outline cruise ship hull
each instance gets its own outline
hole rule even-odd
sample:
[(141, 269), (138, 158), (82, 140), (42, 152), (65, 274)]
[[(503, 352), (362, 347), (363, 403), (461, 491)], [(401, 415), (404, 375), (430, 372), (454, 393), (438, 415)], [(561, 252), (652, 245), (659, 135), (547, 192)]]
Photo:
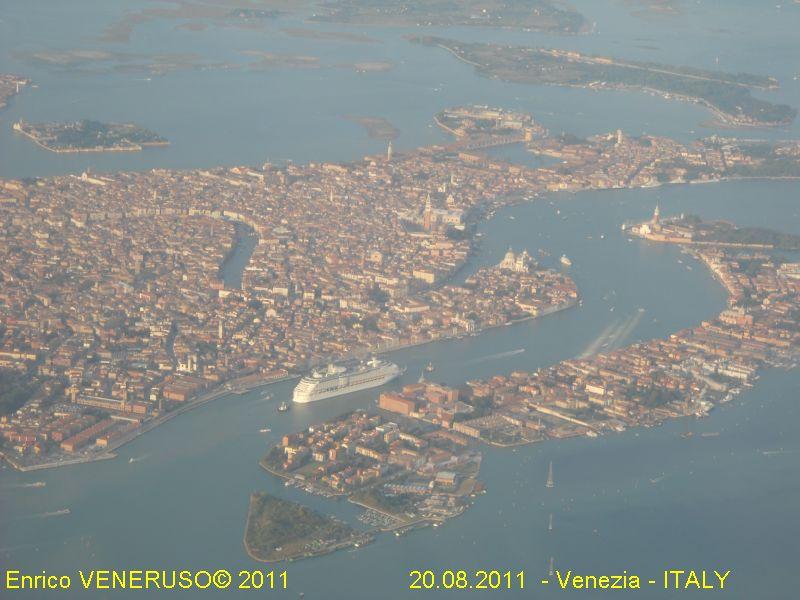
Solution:
[[(343, 375), (335, 389), (311, 390), (309, 391), (296, 388), (293, 397), (293, 402), (300, 404), (310, 403), (377, 387), (381, 386), (399, 377), (404, 371), (396, 365), (392, 364), (376, 377), (368, 377), (367, 380), (360, 382), (356, 381), (351, 383), (352, 379), (358, 379), (365, 374), (360, 373), (354, 374)], [(325, 385), (320, 381), (320, 387)]]

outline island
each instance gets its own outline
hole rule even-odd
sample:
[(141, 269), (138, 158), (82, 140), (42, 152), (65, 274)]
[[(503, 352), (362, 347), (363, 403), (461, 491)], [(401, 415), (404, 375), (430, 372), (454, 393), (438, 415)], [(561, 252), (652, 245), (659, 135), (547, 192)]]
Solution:
[(165, 146), (169, 144), (167, 140), (151, 131), (130, 123), (105, 123), (87, 120), (65, 123), (42, 123), (34, 124), (21, 121), (14, 123), (13, 129), (48, 151), (59, 153), (90, 152), (139, 151), (148, 146)]
[(394, 139), (399, 135), (399, 131), (391, 122), (384, 118), (380, 117), (358, 116), (348, 116), (343, 117), (347, 120), (358, 124), (364, 128), (369, 138), (376, 139), (390, 140)]
[(723, 221), (705, 222), (699, 217), (694, 215), (686, 215), (665, 219), (660, 219), (660, 210), (658, 206), (651, 221), (629, 227), (623, 224), (623, 231), (627, 230), (632, 234), (653, 241), (667, 242), (684, 245), (776, 249), (795, 251), (800, 250), (800, 236), (778, 232), (770, 229), (751, 227), (740, 228), (731, 223)]
[(590, 25), (582, 15), (564, 4), (550, 0), (464, 0), (457, 2), (446, 0), (408, 0), (401, 2), (390, 0), (331, 0), (320, 5), (322, 12), (311, 17), (312, 21), (345, 23), (359, 25), (415, 26), (419, 25), (443, 27), (468, 25), (516, 28), (525, 30), (574, 34), (588, 31)]
[(225, 16), (230, 18), (243, 19), (255, 19), (268, 20), (275, 19), (282, 14), (281, 11), (274, 9), (262, 9), (241, 7), (237, 7), (231, 9)]
[(244, 542), (248, 555), (256, 561), (268, 563), (317, 556), (350, 546), (358, 547), (371, 541), (371, 534), (358, 531), (338, 520), (318, 513), (302, 505), (275, 497), (267, 493), (252, 493), (250, 500)]
[(30, 80), (19, 76), (6, 74), (0, 74), (0, 110), (6, 107), (10, 98), (20, 93), (23, 88), (30, 84)]
[(464, 62), (475, 67), (476, 71), (485, 76), (513, 82), (599, 89), (637, 89), (667, 98), (699, 103), (709, 108), (723, 124), (734, 126), (779, 126), (791, 124), (797, 113), (796, 108), (783, 104), (776, 104), (756, 98), (750, 93), (751, 89), (775, 89), (778, 84), (774, 78), (743, 73), (733, 74), (692, 67), (616, 59), (611, 57), (587, 55), (572, 51), (531, 47), (461, 42), (440, 37), (424, 36), (409, 38), (415, 42), (445, 49)]
[[(307, 431), (288, 435), (260, 461), (264, 469), (309, 492), (329, 497), (342, 496), (367, 509), (365, 521), (376, 524), (378, 529), (403, 533), (412, 528), (439, 524), (462, 513), (469, 504), (469, 499), (484, 488), (476, 479), (482, 457), (463, 436), (442, 430), (437, 422), (427, 423), (409, 418), (411, 403), (397, 393), (381, 393), (380, 406), (393, 408), (396, 412), (389, 419), (381, 414), (361, 410), (346, 414), (334, 420), (309, 427)], [(421, 382), (413, 386), (406, 386), (403, 391), (422, 390), (441, 404), (442, 409), (470, 413), (475, 409), (459, 399), (458, 390)]]
[[(375, 411), (357, 411), (284, 437), (260, 462), (265, 469), (308, 491), (331, 497), (341, 495), (368, 509), (362, 520), (375, 521), (374, 512), (384, 517), (384, 528), (399, 534), (411, 527), (440, 523), (462, 513), (483, 488), (477, 481), (482, 458), (477, 443), (505, 447), (580, 436), (589, 437), (618, 433), (632, 427), (653, 427), (673, 418), (705, 415), (755, 383), (764, 368), (795, 368), (800, 357), (800, 264), (750, 244), (731, 244), (725, 240), (751, 237), (735, 225), (705, 224), (695, 217), (661, 221), (658, 209), (650, 221), (631, 227), (631, 232), (671, 231), (679, 227), (690, 239), (706, 239), (704, 245), (685, 249), (717, 278), (728, 291), (728, 306), (716, 317), (670, 335), (600, 354), (592, 353), (531, 372), (517, 371), (453, 387), (424, 380), (380, 393)], [(542, 473), (542, 488), (555, 488), (552, 462), (546, 475)], [(786, 236), (764, 230), (756, 239), (784, 240)], [(671, 234), (658, 241), (683, 244)]]
[[(72, 175), (0, 182), (0, 316), (0, 452), (16, 469), (31, 470), (114, 457), (114, 450), (150, 429), (203, 403), (306, 373), (322, 363), (470, 335), (569, 308), (581, 302), (565, 256), (559, 261), (542, 248), (510, 249), (497, 265), (474, 269), (473, 259), (483, 240), (478, 225), (513, 203), (541, 201), (548, 193), (646, 187), (750, 177), (800, 177), (800, 144), (794, 141), (762, 142), (715, 137), (684, 143), (661, 136), (628, 136), (620, 129), (583, 138), (568, 134), (551, 135), (533, 116), (500, 108), (473, 105), (445, 108), (435, 119), (454, 139), (446, 143), (400, 152), (392, 149), (351, 162), (247, 166)], [(499, 428), (480, 435), (494, 445), (525, 443), (543, 435), (513, 413), (488, 414), (485, 397), (465, 390), (457, 397), (469, 431)], [(493, 157), (491, 147), (514, 144), (548, 159), (549, 164), (528, 166)], [(781, 262), (724, 258), (737, 275), (743, 263), (748, 277), (759, 264), (765, 281), (775, 281)], [(220, 266), (247, 245), (247, 265), (238, 277), (222, 277)], [(713, 244), (684, 246), (690, 251), (737, 248)], [(748, 336), (786, 335), (768, 321), (766, 334), (747, 332)], [(562, 430), (596, 431), (571, 421)], [(656, 357), (615, 358), (641, 365)], [(720, 257), (708, 255), (717, 271)]]
[(496, 145), (500, 142), (530, 142), (537, 137), (541, 138), (547, 136), (547, 129), (533, 119), (531, 115), (488, 106), (473, 105), (448, 108), (437, 113), (434, 118), (435, 123), (441, 128), (457, 138), (471, 140), (473, 145), (483, 139), (491, 145)]
[(320, 68), (321, 64), (320, 57), (314, 56), (276, 53), (258, 50), (244, 50), (240, 53), (246, 56), (254, 57), (254, 61), (250, 63), (249, 68), (255, 70), (267, 70), (275, 68), (304, 69), (315, 69)]

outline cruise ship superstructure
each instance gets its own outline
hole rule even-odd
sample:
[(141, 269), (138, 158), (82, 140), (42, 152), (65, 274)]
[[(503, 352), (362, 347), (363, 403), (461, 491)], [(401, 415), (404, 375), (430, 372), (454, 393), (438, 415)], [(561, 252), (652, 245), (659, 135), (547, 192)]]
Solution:
[(302, 378), (294, 390), (293, 401), (297, 403), (307, 403), (380, 386), (391, 381), (401, 375), (405, 371), (397, 365), (381, 359), (374, 358), (368, 362), (343, 365), (330, 364), (325, 370), (315, 370), (309, 375)]

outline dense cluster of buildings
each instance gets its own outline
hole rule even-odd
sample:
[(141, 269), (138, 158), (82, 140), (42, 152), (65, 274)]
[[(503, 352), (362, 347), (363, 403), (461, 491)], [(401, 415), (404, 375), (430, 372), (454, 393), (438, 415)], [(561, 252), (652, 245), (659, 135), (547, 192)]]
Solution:
[(594, 435), (608, 431), (618, 431), (631, 426), (653, 425), (672, 417), (704, 413), (718, 403), (727, 401), (744, 386), (751, 385), (764, 366), (789, 366), (796, 362), (800, 331), (797, 318), (800, 310), (800, 285), (797, 264), (784, 262), (763, 252), (710, 246), (694, 252), (724, 285), (729, 293), (729, 307), (716, 318), (689, 329), (677, 332), (666, 339), (656, 339), (585, 359), (568, 360), (533, 373), (517, 372), (486, 381), (468, 382), (470, 396), (485, 399), (492, 407), (491, 413), (454, 424), (455, 430), (487, 441), (513, 443), (570, 435)]
[[(29, 404), (4, 419), (0, 431), (17, 461), (37, 461), (49, 452), (68, 452), (44, 433), (72, 411), (117, 420), (114, 431), (163, 415), (221, 383), (245, 377), (268, 380), (304, 371), (315, 364), (369, 350), (380, 351), (461, 334), (570, 306), (578, 295), (569, 277), (538, 268), (527, 253), (506, 260), (497, 268), (480, 270), (462, 285), (448, 284), (474, 250), (470, 229), (479, 218), (500, 206), (549, 189), (581, 189), (622, 185), (644, 185), (678, 158), (694, 157), (696, 151), (669, 140), (653, 138), (628, 139), (620, 133), (584, 142), (530, 135), (531, 149), (560, 156), (565, 162), (557, 167), (532, 169), (476, 155), (468, 136), (449, 147), (429, 147), (407, 154), (370, 157), (355, 163), (222, 168), (210, 170), (71, 175), (32, 180), (0, 182), (0, 368), (36, 385)], [(533, 122), (512, 114), (492, 112), (485, 120), (472, 111), (448, 113), (451, 126), (482, 129), (478, 146), (505, 143), (509, 129), (533, 127)], [(257, 240), (241, 279), (224, 281), (221, 269), (247, 236)], [(728, 157), (722, 143), (718, 162), (700, 153), (708, 177), (722, 176)]]
[(544, 127), (533, 119), (531, 115), (488, 106), (474, 105), (449, 108), (442, 111), (435, 116), (435, 120), (438, 125), (458, 138), (467, 138), (472, 146), (479, 145), (483, 139), (495, 138), (499, 136), (520, 141), (528, 141), (546, 136), (548, 132)]
[(581, 139), (566, 135), (533, 140), (528, 145), (530, 152), (558, 159), (560, 163), (538, 169), (540, 184), (550, 191), (578, 191), (588, 189), (607, 189), (637, 187), (652, 187), (667, 183), (699, 182), (718, 181), (726, 177), (751, 176), (800, 176), (800, 142), (782, 142), (775, 144), (745, 144), (732, 139), (708, 138), (685, 145), (673, 139), (654, 136), (629, 137), (619, 130), (614, 133)]
[(480, 467), (481, 453), (468, 449), (467, 438), (431, 427), (418, 427), (405, 420), (399, 424), (378, 415), (357, 411), (333, 421), (310, 427), (305, 431), (289, 435), (262, 460), (262, 465), (269, 470), (310, 491), (325, 494), (346, 494), (356, 501), (376, 510), (394, 515), (402, 521), (422, 519), (442, 519), (459, 513), (464, 507), (464, 498), (478, 489), (474, 477)]
[[(470, 449), (472, 439), (504, 446), (582, 435), (593, 436), (637, 426), (653, 426), (669, 418), (703, 414), (753, 383), (764, 366), (795, 366), (800, 342), (800, 264), (786, 262), (759, 251), (708, 246), (693, 252), (728, 289), (728, 307), (713, 319), (669, 336), (583, 359), (566, 360), (533, 373), (518, 372), (467, 383), (458, 389), (423, 380), (379, 395), (379, 414), (357, 412), (284, 438), (262, 463), (270, 470), (314, 491), (345, 494), (368, 507), (413, 519), (432, 518), (424, 503), (436, 493), (462, 511), (464, 494), (455, 493), (460, 478), (476, 476), (480, 456)], [(518, 262), (511, 250), (502, 263), (508, 270)]]
[[(41, 423), (56, 418), (63, 401), (124, 420), (143, 421), (195, 397), (211, 385), (249, 374), (276, 377), (367, 348), (385, 349), (471, 332), (497, 322), (497, 303), (473, 286), (443, 286), (467, 261), (473, 246), (463, 229), (488, 207), (507, 201), (504, 197), (529, 185), (523, 172), (506, 167), (495, 169), (429, 150), (395, 158), (370, 158), (355, 164), (220, 169), (189, 172), (155, 171), (0, 182), (0, 211), (3, 215), (0, 308), (0, 365), (41, 382), (59, 383), (47, 401), (7, 418), (3, 428), (17, 455), (40, 456), (57, 447), (41, 434)], [(537, 270), (520, 290), (520, 301), (529, 315), (575, 291), (569, 279)], [(248, 231), (258, 239), (239, 286), (224, 284), (219, 270)], [(407, 218), (421, 209), (421, 227)], [(511, 285), (497, 274), (490, 285)]]

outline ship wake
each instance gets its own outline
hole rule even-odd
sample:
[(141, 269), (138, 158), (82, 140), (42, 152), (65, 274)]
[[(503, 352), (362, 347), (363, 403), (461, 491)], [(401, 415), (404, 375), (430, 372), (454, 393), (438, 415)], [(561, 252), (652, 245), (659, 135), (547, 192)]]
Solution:
[(645, 311), (640, 308), (633, 314), (623, 320), (616, 320), (603, 330), (600, 335), (591, 342), (578, 357), (580, 359), (586, 359), (602, 351), (609, 351), (620, 347), (629, 337), (633, 332), (641, 320)]
[(495, 360), (498, 360), (517, 355), (525, 352), (525, 348), (520, 348), (518, 349), (492, 354), (477, 358), (468, 360), (463, 363), (465, 365), (472, 365)]
[(4, 485), (1, 489), (19, 489), (38, 488), (45, 487), (47, 483), (40, 481), (35, 482)]
[(18, 520), (29, 520), (42, 519), (67, 515), (71, 513), (70, 509), (67, 508), (58, 510), (40, 513), (33, 514), (19, 517)]

